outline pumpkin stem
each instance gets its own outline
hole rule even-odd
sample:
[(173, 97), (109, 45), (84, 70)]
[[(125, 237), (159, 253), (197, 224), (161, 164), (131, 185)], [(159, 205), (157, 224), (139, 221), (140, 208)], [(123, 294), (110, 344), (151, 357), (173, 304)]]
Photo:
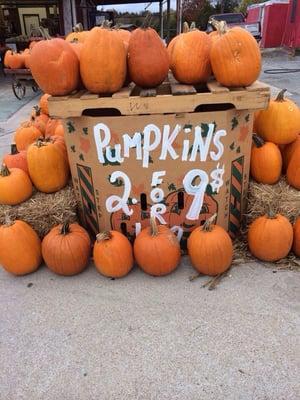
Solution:
[(263, 139), (264, 138), (262, 138), (256, 134), (253, 134), (252, 138), (254, 143), (257, 148), (259, 148), (263, 146), (264, 146), (265, 142)]
[(108, 29), (110, 29), (112, 24), (112, 21), (106, 20), (104, 20), (101, 26), (101, 28)]
[(17, 147), (15, 143), (13, 144), (11, 144), (11, 155), (14, 155), (19, 153), (17, 149)]
[(109, 231), (103, 231), (96, 235), (96, 239), (98, 243), (99, 242), (106, 240), (110, 240), (112, 237), (111, 232)]
[(44, 143), (47, 142), (41, 139), (37, 139), (36, 144), (37, 147), (40, 148), (47, 145)]
[(212, 225), (215, 221), (217, 217), (217, 213), (216, 213), (211, 216), (211, 217), (206, 220), (202, 227), (202, 230), (208, 232), (212, 231)]
[(152, 18), (152, 14), (149, 12), (146, 16), (141, 27), (142, 29), (146, 29), (150, 27), (150, 25)]
[(194, 22), (192, 22), (189, 29), (191, 31), (196, 29), (196, 23)]
[(4, 225), (6, 226), (10, 226), (14, 224), (14, 223), (11, 219), (8, 212), (6, 213), (5, 214), (5, 220)]
[(76, 24), (73, 29), (74, 32), (81, 32), (83, 31), (83, 27), (82, 22), (81, 24), (80, 22)]
[(209, 22), (217, 31), (219, 35), (221, 35), (225, 34), (228, 30), (227, 25), (225, 21), (219, 21), (213, 18), (211, 18), (210, 17)]
[(65, 222), (64, 222), (61, 228), (61, 231), (60, 232), (62, 235), (66, 235), (70, 233), (70, 229), (69, 222), (67, 221)]
[(2, 164), (0, 172), (0, 174), (2, 177), (6, 177), (10, 175), (11, 174), (8, 168), (5, 164)]
[(284, 95), (287, 90), (288, 89), (282, 89), (278, 94), (275, 100), (275, 101), (282, 102), (285, 100), (284, 97)]
[(158, 234), (158, 227), (156, 223), (155, 217), (151, 217), (150, 220), (151, 232), (151, 236), (157, 236)]
[(267, 212), (267, 217), (270, 219), (276, 219), (276, 214), (270, 205)]
[(188, 23), (185, 21), (183, 24), (183, 33), (185, 33), (189, 32), (190, 29)]

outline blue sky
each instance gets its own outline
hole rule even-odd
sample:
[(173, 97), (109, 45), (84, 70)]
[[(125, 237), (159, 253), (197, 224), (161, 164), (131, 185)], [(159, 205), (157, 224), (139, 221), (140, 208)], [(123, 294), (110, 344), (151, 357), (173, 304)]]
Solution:
[[(148, 3), (132, 4), (119, 5), (107, 6), (103, 7), (104, 11), (106, 9), (114, 9), (121, 12), (127, 11), (130, 12), (136, 12), (143, 11), (145, 8), (149, 3), (148, 1)], [(153, 12), (155, 12), (159, 11), (159, 3), (153, 3), (146, 9)], [(176, 8), (176, 0), (171, 0), (171, 8), (174, 9)], [(166, 2), (163, 7), (166, 9)], [(96, 8), (101, 9), (101, 5)]]

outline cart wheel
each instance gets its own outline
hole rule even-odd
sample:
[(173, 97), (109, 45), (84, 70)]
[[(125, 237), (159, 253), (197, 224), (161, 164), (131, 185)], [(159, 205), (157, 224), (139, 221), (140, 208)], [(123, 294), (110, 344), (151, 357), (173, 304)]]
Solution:
[(35, 85), (31, 87), (33, 88), (32, 89), (34, 93), (38, 92), (39, 88), (39, 87)]
[(12, 89), (14, 94), (17, 99), (21, 100), (25, 95), (26, 91), (26, 87), (19, 82), (20, 81), (15, 81), (13, 82), (12, 83)]

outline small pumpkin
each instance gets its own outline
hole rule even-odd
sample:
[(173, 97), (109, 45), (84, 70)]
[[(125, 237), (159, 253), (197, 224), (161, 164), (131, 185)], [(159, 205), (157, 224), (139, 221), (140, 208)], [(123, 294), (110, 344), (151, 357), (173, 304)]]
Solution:
[(68, 34), (65, 39), (68, 42), (73, 42), (84, 43), (89, 33), (89, 31), (84, 31), (83, 27), (81, 23), (79, 23), (73, 28), (74, 30), (74, 31)]
[(18, 151), (27, 150), (28, 146), (43, 136), (41, 132), (38, 128), (36, 128), (32, 122), (26, 121), (25, 123), (24, 121), (16, 131), (14, 136), (14, 140), (16, 144)]
[(282, 158), (281, 153), (278, 146), (270, 142), (266, 142), (261, 138), (257, 135), (253, 134), (253, 140), (254, 144), (251, 151), (251, 159), (250, 166), (251, 176), (259, 183), (269, 184), (273, 184), (277, 182), (281, 176), (282, 166)]
[(40, 131), (43, 136), (45, 135), (46, 127), (47, 123), (49, 118), (47, 114), (45, 114), (41, 113), (41, 109), (37, 106), (34, 106), (31, 115), (31, 121), (34, 126)]
[(39, 106), (43, 114), (49, 115), (48, 103), (48, 99), (50, 96), (49, 94), (45, 93), (41, 96), (39, 103)]
[(37, 233), (33, 230), (31, 226), (23, 221), (19, 220), (11, 221), (7, 216), (5, 224), (0, 226), (0, 263), (6, 271), (14, 275), (23, 275), (31, 273), (37, 270), (40, 265), (42, 260), (41, 251), (41, 243)]
[(21, 203), (31, 197), (33, 189), (32, 184), (28, 176), (22, 169), (16, 168), (9, 168), (3, 164), (0, 170), (0, 204), (9, 205), (16, 205)]
[(290, 158), (288, 165), (286, 174), (288, 183), (292, 186), (298, 190), (300, 190), (300, 146), (297, 146), (295, 150), (293, 152)]
[(212, 40), (212, 45), (210, 53), (210, 60), (213, 73), (218, 82), (225, 86), (232, 87), (249, 86), (258, 78), (261, 70), (261, 56), (259, 47), (254, 37), (246, 29), (239, 27), (234, 27), (228, 30), (226, 23), (223, 21), (214, 21), (212, 22), (218, 31), (219, 35)]
[(284, 146), (283, 150), (282, 148), (283, 167), (283, 171), (286, 172), (287, 169), (291, 159), (295, 151), (299, 146), (300, 148), (300, 132), (297, 136), (296, 140), (289, 144)]
[(291, 249), (293, 241), (293, 227), (287, 218), (280, 214), (276, 214), (271, 211), (267, 215), (259, 217), (250, 224), (248, 232), (248, 243), (250, 251), (255, 257), (263, 261), (274, 262), (279, 260), (287, 256)]
[(144, 228), (137, 236), (134, 243), (134, 256), (141, 269), (148, 274), (155, 276), (164, 276), (174, 271), (179, 263), (181, 254), (179, 243), (174, 233), (165, 225), (157, 225), (153, 216), (150, 220), (150, 227)]
[(85, 42), (80, 54), (80, 71), (83, 84), (91, 93), (113, 93), (117, 91), (122, 87), (126, 77), (126, 62), (127, 52), (122, 40), (110, 29), (103, 27), (95, 27), (90, 32)]
[(9, 154), (4, 155), (3, 160), (3, 164), (5, 164), (9, 169), (12, 168), (17, 168), (21, 169), (28, 174), (27, 156), (26, 151), (24, 151), (18, 152), (16, 145), (17, 144), (12, 144), (11, 147), (11, 153)]
[(188, 239), (187, 245), (188, 249), (188, 253), (191, 259), (192, 264), (197, 271), (203, 274), (214, 276), (223, 273), (231, 266), (233, 254), (233, 248), (232, 241), (229, 235), (221, 226), (215, 225), (213, 223), (217, 215), (215, 213), (213, 216), (206, 220), (206, 222), (201, 226), (193, 230)]
[(30, 63), (32, 76), (42, 91), (51, 95), (56, 96), (65, 95), (70, 93), (78, 87), (79, 79), (79, 63), (78, 58), (70, 44), (66, 41), (59, 38), (48, 40), (44, 40), (37, 43), (32, 49)]
[(298, 257), (300, 257), (300, 217), (298, 217), (295, 222), (293, 228), (293, 249), (292, 247), (294, 254)]
[(187, 24), (185, 30), (181, 35), (179, 35), (172, 50), (171, 59), (171, 68), (174, 76), (179, 82), (187, 84), (196, 84), (201, 82), (205, 82), (209, 79), (211, 72), (209, 57), (211, 46), (211, 38), (205, 33), (195, 28), (189, 29)]
[(129, 273), (133, 266), (133, 256), (132, 247), (128, 239), (121, 233), (117, 231), (111, 231), (109, 232), (102, 232), (97, 235), (95, 245), (94, 243), (93, 256), (95, 265), (97, 270), (103, 275), (107, 277), (118, 278), (123, 277)]
[(64, 137), (64, 128), (62, 122), (59, 122), (55, 128), (54, 135), (55, 136), (59, 136)]
[(63, 188), (67, 184), (69, 176), (69, 167), (66, 148), (63, 138), (54, 136), (46, 140), (39, 140), (35, 143), (29, 146), (27, 153), (27, 159), (30, 178), (37, 189), (42, 192), (47, 193), (53, 193)]
[(24, 55), (20, 53), (13, 52), (12, 50), (7, 50), (4, 57), (4, 64), (7, 68), (16, 69), (21, 69), (25, 67), (25, 62)]
[(46, 125), (45, 132), (45, 137), (55, 136), (56, 129), (59, 124), (61, 124), (61, 120), (57, 119), (49, 118)]
[(42, 242), (42, 252), (43, 258), (48, 268), (55, 273), (59, 275), (69, 276), (77, 274), (83, 271), (86, 267), (88, 263), (91, 248), (91, 244), (89, 236), (86, 230), (78, 224), (65, 222), (66, 223), (53, 227), (50, 231), (44, 238)]
[(129, 42), (128, 53), (128, 62), (129, 74), (133, 82), (139, 86), (145, 88), (152, 88), (161, 84), (167, 76), (169, 69), (169, 58), (167, 50), (161, 39), (155, 30), (149, 27), (147, 28), (139, 28), (133, 31)]
[(288, 144), (296, 140), (297, 136), (300, 132), (300, 110), (296, 104), (291, 100), (284, 97), (286, 89), (282, 89), (278, 94), (276, 98), (271, 100), (267, 109), (260, 111), (255, 120), (256, 132), (266, 140), (278, 144)]

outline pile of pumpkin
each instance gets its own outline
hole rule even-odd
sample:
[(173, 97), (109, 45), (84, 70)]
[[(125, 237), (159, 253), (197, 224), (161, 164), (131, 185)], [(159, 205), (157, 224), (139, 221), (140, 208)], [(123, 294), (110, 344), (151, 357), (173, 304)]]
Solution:
[(4, 65), (6, 68), (17, 69), (21, 69), (25, 68), (30, 69), (29, 60), (31, 53), (31, 51), (34, 46), (37, 42), (36, 41), (32, 41), (29, 45), (30, 46), (23, 51), (18, 53), (11, 50), (6, 51), (4, 59)]
[(85, 88), (94, 93), (115, 93), (131, 81), (143, 88), (152, 88), (161, 84), (166, 78), (170, 69), (177, 80), (185, 84), (195, 84), (207, 82), (212, 76), (223, 85), (230, 87), (250, 86), (258, 77), (261, 67), (261, 56), (257, 43), (250, 33), (243, 29), (238, 27), (227, 29), (226, 24), (216, 22), (216, 31), (210, 35), (191, 26), (184, 24), (184, 32), (174, 38), (167, 48), (155, 30), (149, 27), (138, 28), (131, 33), (121, 29), (112, 29), (108, 26), (96, 27), (90, 31), (74, 32), (67, 36), (66, 40), (58, 39), (43, 40), (34, 45), (28, 52), (29, 56), (28, 64), (35, 80), (41, 89), (46, 93), (57, 96), (71, 94), (75, 89)]

